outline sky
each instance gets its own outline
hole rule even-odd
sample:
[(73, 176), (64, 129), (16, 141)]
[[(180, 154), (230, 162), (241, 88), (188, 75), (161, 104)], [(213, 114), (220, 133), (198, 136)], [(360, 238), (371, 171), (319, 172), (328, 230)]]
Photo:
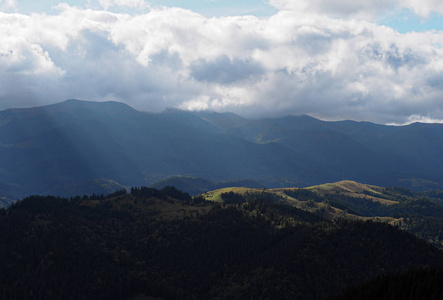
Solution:
[(90, 0), (61, 2), (53, 0), (34, 1), (0, 0), (0, 110), (51, 104), (74, 98), (93, 101), (121, 101), (139, 110), (157, 112), (172, 107), (187, 110), (229, 111), (251, 118), (306, 114), (325, 120), (342, 120), (346, 119), (384, 124), (408, 124), (414, 122), (443, 122), (443, 2), (439, 0), (172, 0)]

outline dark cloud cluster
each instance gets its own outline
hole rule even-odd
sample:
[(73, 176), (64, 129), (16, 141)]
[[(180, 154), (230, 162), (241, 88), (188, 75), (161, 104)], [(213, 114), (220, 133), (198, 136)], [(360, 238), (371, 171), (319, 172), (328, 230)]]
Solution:
[(223, 55), (212, 61), (199, 60), (190, 65), (191, 77), (199, 81), (222, 84), (223, 85), (231, 84), (245, 80), (253, 76), (262, 74), (264, 70), (262, 66), (258, 62), (250, 60), (244, 60), (236, 59), (232, 60), (228, 57)]

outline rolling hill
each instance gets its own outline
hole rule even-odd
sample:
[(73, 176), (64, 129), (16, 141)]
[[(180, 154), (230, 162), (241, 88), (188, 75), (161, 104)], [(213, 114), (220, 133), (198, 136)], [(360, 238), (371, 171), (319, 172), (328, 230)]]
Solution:
[(232, 204), (246, 203), (253, 194), (261, 194), (271, 199), (316, 215), (329, 220), (339, 219), (358, 220), (366, 221), (371, 220), (377, 222), (388, 223), (409, 232), (443, 250), (443, 192), (419, 192), (400, 187), (390, 188), (379, 187), (346, 180), (342, 181), (303, 188), (278, 188), (274, 189), (235, 187), (228, 187), (206, 192), (202, 195), (206, 200), (218, 203), (228, 203)]
[[(439, 249), (412, 235), (382, 222), (347, 220), (343, 218), (325, 219), (317, 213), (287, 205), (279, 190), (232, 188), (230, 194), (227, 188), (220, 194), (222, 203), (207, 201), (201, 196), (192, 197), (171, 187), (160, 190), (144, 187), (132, 187), (129, 193), (124, 189), (108, 195), (77, 196), (69, 199), (51, 196), (31, 196), (17, 202), (7, 209), (0, 209), (0, 272), (5, 275), (0, 277), (0, 299), (314, 299), (321, 299), (372, 278), (407, 271), (414, 275), (417, 270), (425, 270), (425, 274), (443, 266), (443, 253)], [(348, 182), (336, 183), (337, 189), (357, 194), (366, 190), (366, 186)], [(293, 201), (308, 202), (315, 192), (309, 189), (292, 189), (299, 194)], [(416, 293), (428, 292), (421, 280), (420, 285), (411, 290)], [(395, 196), (388, 190), (380, 190), (381, 194)], [(353, 190), (351, 186), (363, 188)]]

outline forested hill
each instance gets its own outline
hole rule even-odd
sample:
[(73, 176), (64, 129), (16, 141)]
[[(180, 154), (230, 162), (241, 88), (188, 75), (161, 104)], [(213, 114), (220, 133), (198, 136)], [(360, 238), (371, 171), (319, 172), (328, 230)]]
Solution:
[(387, 126), (361, 122), (325, 122), (306, 116), (293, 116), (271, 119), (249, 120), (231, 113), (193, 112), (170, 110), (160, 113), (144, 113), (118, 102), (92, 102), (76, 100), (69, 100), (64, 102), (48, 106), (0, 111), (0, 205), (34, 194), (45, 194), (67, 196), (88, 193), (107, 193), (126, 187), (143, 185), (148, 186), (171, 176), (187, 176), (213, 182), (234, 182), (245, 181), (254, 182), (269, 188), (291, 186), (301, 187), (347, 179), (383, 186), (404, 186), (417, 190), (441, 189), (443, 182), (441, 170), (443, 166), (443, 124), (412, 124), (408, 126)]
[[(341, 218), (352, 220), (370, 220), (388, 223), (411, 233), (425, 240), (443, 250), (443, 191), (437, 191), (417, 192), (401, 187), (387, 188), (364, 184), (352, 181), (341, 181), (334, 183), (330, 183), (304, 188), (287, 188), (265, 189), (268, 196), (280, 199), (286, 204), (317, 215), (330, 220)], [(265, 190), (241, 187), (230, 187), (207, 192), (202, 195), (209, 201), (234, 203), (245, 202), (245, 198), (251, 193), (263, 192)]]
[(229, 194), (223, 203), (207, 202), (203, 196), (192, 197), (171, 187), (160, 190), (142, 187), (119, 191), (107, 196), (100, 195), (66, 198), (46, 196), (32, 196), (18, 202), (7, 209), (0, 209), (0, 279), (0, 299), (129, 299), (136, 296), (147, 298), (179, 299), (322, 299), (329, 295), (338, 293), (342, 288), (359, 283), (374, 276), (403, 271), (418, 267), (443, 266), (443, 252), (410, 234), (383, 223), (343, 220), (327, 220), (318, 215), (284, 204), (284, 198), (263, 190), (242, 195)]

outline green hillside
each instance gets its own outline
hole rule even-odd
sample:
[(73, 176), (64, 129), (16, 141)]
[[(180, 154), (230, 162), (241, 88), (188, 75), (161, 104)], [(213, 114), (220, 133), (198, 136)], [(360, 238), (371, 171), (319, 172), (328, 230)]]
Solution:
[(341, 218), (352, 220), (369, 220), (391, 224), (409, 232), (443, 249), (443, 192), (413, 192), (403, 187), (386, 188), (363, 184), (348, 180), (334, 183), (330, 183), (303, 188), (254, 189), (246, 188), (225, 188), (208, 192), (202, 195), (209, 201), (223, 202), (223, 195), (232, 192), (246, 197), (250, 194), (263, 192), (279, 199), (283, 203), (317, 215), (330, 220)]
[[(286, 198), (280, 191), (261, 189), (232, 188), (195, 197), (171, 187), (160, 190), (145, 187), (124, 189), (108, 195), (77, 196), (69, 199), (49, 196), (32, 196), (16, 203), (7, 209), (0, 209), (0, 273), (0, 299), (321, 299), (376, 276), (409, 270), (443, 265), (443, 253), (433, 246), (388, 224), (366, 221), (339, 219), (328, 220), (319, 215), (313, 207), (314, 213), (287, 204), (288, 201), (311, 202), (305, 199)], [(214, 198), (222, 202), (206, 201), (205, 197)]]

